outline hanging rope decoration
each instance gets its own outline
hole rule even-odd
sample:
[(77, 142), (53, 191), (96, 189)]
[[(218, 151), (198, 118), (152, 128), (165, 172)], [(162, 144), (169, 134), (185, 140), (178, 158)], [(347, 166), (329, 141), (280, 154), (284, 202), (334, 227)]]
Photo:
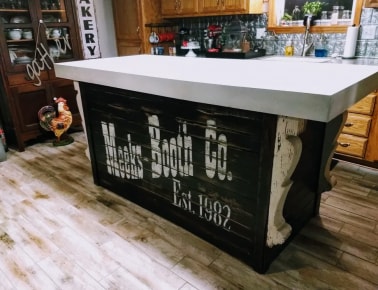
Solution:
[[(42, 71), (46, 69), (49, 70), (53, 69), (54, 59), (50, 54), (49, 49), (46, 49), (42, 42), (40, 44), (40, 35), (41, 27), (44, 27), (46, 32), (48, 29), (43, 20), (39, 20), (37, 32), (36, 43), (34, 54), (34, 58), (31, 63), (26, 65), (27, 74), (30, 79), (35, 81), (34, 86), (41, 86), (42, 83), (40, 77)], [(60, 36), (52, 39), (56, 42), (55, 43), (58, 51), (65, 54), (67, 51), (67, 49), (71, 50), (71, 46), (68, 39), (68, 34), (60, 38)], [(63, 48), (61, 42), (59, 38), (63, 39)]]

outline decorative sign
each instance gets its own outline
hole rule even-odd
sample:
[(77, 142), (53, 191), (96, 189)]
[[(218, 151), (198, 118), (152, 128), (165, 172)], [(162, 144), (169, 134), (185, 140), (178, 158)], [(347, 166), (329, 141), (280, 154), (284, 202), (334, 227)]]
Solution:
[[(46, 49), (43, 43), (37, 43), (35, 53), (35, 57), (31, 63), (26, 65), (27, 74), (30, 79), (35, 81), (34, 86), (41, 86), (41, 81), (40, 76), (42, 71), (46, 69), (49, 70), (53, 69), (54, 60), (50, 53), (50, 51)], [(60, 52), (64, 54), (67, 52), (67, 49), (71, 50), (71, 46), (68, 39), (68, 36), (62, 36), (63, 44), (57, 39), (55, 40), (57, 49)]]
[(78, 17), (81, 36), (82, 45), (85, 59), (98, 58), (101, 56), (100, 51), (95, 14), (95, 8), (94, 10), (93, 0), (76, 0), (77, 12)]
[[(147, 175), (159, 184), (159, 179), (167, 179), (172, 182), (170, 188), (171, 192), (170, 196), (171, 204), (227, 231), (231, 230), (230, 221), (232, 217), (232, 210), (230, 205), (225, 201), (210, 197), (205, 193), (196, 192), (183, 180), (193, 178), (195, 167), (193, 160), (193, 145), (192, 138), (187, 129), (187, 122), (178, 123), (177, 133), (166, 138), (162, 136), (158, 115), (152, 115), (148, 118), (149, 151), (147, 156), (143, 156), (142, 149), (146, 144), (136, 144), (132, 134), (128, 133), (126, 137), (116, 136), (114, 123), (101, 122), (102, 132), (105, 148), (107, 170), (108, 174), (123, 179), (132, 180), (148, 178)], [(203, 146), (204, 164), (199, 164), (197, 170), (203, 171), (202, 175), (215, 182), (232, 182), (232, 171), (228, 169), (228, 150), (227, 137), (223, 134), (217, 134), (216, 120), (207, 120), (205, 129)], [(127, 139), (127, 143), (121, 146), (115, 140)], [(142, 160), (149, 160), (146, 165)]]
[[(256, 238), (256, 217), (259, 211), (265, 211), (261, 205), (264, 199), (269, 199), (269, 195), (259, 198), (259, 191), (270, 192), (270, 182), (260, 183), (263, 178), (270, 179), (269, 175), (261, 176), (262, 167), (267, 166), (271, 163), (261, 159), (266, 153), (262, 142), (265, 128), (276, 121), (274, 117), (262, 119), (262, 113), (233, 110), (229, 108), (217, 108), (216, 113), (211, 106), (181, 101), (170, 102), (165, 98), (132, 92), (119, 92), (108, 88), (102, 91), (101, 86), (85, 87), (81, 83), (80, 88), (90, 109), (87, 116), (94, 145), (91, 149), (92, 155), (91, 159), (96, 168), (97, 183), (147, 208), (158, 206), (150, 209), (185, 227), (189, 227), (219, 240), (229, 239), (234, 241), (238, 251), (251, 251), (253, 242)], [(178, 108), (186, 108), (178, 112)]]
[(80, 83), (86, 117), (94, 181), (98, 185), (102, 186), (179, 225), (251, 265), (259, 272), (264, 272), (271, 262), (288, 243), (288, 236), (296, 234), (313, 215), (318, 202), (319, 164), (324, 151), (323, 143), (324, 123), (307, 121), (299, 119), (186, 101), (138, 92), (85, 83)]

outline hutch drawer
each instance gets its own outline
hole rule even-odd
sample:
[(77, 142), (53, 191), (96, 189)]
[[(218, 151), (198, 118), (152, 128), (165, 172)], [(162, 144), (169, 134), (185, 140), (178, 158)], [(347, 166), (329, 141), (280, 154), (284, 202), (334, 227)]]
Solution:
[(348, 112), (361, 114), (372, 115), (373, 113), (375, 104), (376, 96), (375, 94), (370, 94), (368, 95), (357, 103), (348, 109)]
[(377, 91), (374, 91), (348, 109), (348, 115), (341, 134), (338, 139), (338, 144), (336, 151), (335, 158), (338, 159), (378, 168), (378, 153), (377, 149), (378, 141), (378, 110), (376, 102), (377, 95)]
[[(24, 85), (24, 84), (29, 82), (33, 82), (31, 79), (30, 81), (27, 79), (27, 75), (24, 73), (17, 73), (15, 74), (11, 74), (7, 75), (8, 82), (9, 86), (11, 86)], [(49, 76), (47, 71), (42, 71), (40, 77), (41, 81), (45, 81), (49, 79)]]
[(350, 134), (363, 137), (368, 137), (371, 121), (371, 117), (366, 115), (362, 115), (353, 113), (349, 113), (345, 124), (342, 131), (343, 133)]
[(338, 139), (338, 145), (336, 151), (340, 153), (346, 154), (359, 157), (363, 157), (365, 153), (367, 141), (367, 138), (360, 137), (352, 135), (346, 134), (341, 134)]

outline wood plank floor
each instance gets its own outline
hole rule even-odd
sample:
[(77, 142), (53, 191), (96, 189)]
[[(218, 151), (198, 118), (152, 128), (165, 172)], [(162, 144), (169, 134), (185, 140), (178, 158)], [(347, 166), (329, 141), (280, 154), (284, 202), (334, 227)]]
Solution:
[(226, 289), (378, 289), (378, 171), (340, 162), (333, 171), (338, 180), (337, 186), (331, 191), (323, 194), (319, 217), (314, 218), (272, 264), (266, 275), (257, 274), (252, 269), (215, 247), (157, 216), (93, 184), (90, 164), (84, 153), (86, 147), (83, 133), (73, 133), (75, 143), (62, 147), (53, 147), (48, 141), (27, 147), (25, 152), (8, 151), (8, 159), (0, 164), (0, 289), (11, 290), (36, 289), (40, 290), (63, 289), (134, 289), (179, 289), (183, 290)]

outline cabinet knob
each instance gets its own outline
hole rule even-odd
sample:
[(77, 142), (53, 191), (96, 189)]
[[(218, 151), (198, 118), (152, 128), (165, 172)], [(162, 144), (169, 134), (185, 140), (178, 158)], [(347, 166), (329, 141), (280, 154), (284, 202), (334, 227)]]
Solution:
[(346, 122), (344, 126), (347, 127), (352, 127), (354, 124), (350, 122), (347, 122), (347, 124)]
[(352, 144), (348, 143), (339, 142), (338, 144), (342, 147), (348, 147)]

